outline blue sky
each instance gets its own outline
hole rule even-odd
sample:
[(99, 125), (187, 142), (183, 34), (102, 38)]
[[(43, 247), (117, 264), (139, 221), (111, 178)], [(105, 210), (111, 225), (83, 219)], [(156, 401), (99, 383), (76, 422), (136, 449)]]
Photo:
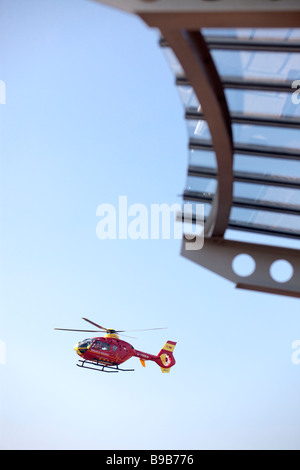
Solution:
[[(0, 79), (6, 83), (6, 105), (0, 105), (1, 197), (1, 310), (0, 339), (6, 348), (6, 362), (0, 365), (0, 449), (161, 449), (300, 448), (299, 403), (300, 367), (292, 363), (292, 342), (300, 338), (299, 301), (295, 299), (238, 291), (228, 282), (180, 257), (180, 240), (98, 240), (96, 208), (103, 203), (117, 204), (120, 195), (126, 195), (130, 204), (177, 203), (185, 185), (188, 138), (181, 105), (172, 74), (158, 45), (158, 32), (149, 29), (136, 17), (84, 0), (54, 0), (36, 1), (0, 0)], [(73, 345), (85, 334), (56, 332), (53, 327), (84, 328), (83, 315), (109, 328), (132, 329), (168, 326), (167, 330), (138, 333), (132, 343), (138, 349), (157, 355), (166, 340), (178, 341), (175, 350), (176, 365), (169, 374), (163, 374), (153, 362), (144, 369), (134, 357), (128, 363), (136, 372), (110, 375), (78, 369)]]

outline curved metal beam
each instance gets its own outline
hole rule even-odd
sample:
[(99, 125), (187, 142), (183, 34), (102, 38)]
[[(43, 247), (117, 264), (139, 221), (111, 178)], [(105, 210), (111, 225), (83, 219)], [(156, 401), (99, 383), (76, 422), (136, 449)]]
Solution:
[(231, 120), (221, 80), (213, 62), (209, 49), (200, 31), (171, 30), (167, 28), (161, 30), (163, 35), (184, 69), (187, 78), (192, 86), (199, 101), (205, 118), (209, 128), (218, 166), (218, 188), (214, 198), (210, 214), (205, 225), (205, 237), (222, 237), (228, 224), (232, 201), (233, 171), (233, 143), (231, 125)]

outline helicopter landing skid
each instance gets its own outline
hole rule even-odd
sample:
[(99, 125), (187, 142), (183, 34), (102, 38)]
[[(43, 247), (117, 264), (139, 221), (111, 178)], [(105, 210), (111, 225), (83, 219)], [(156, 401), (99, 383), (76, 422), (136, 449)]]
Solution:
[[(118, 365), (110, 365), (99, 362), (94, 362), (86, 360), (79, 360), (77, 364), (75, 364), (79, 367), (108, 373), (117, 373), (120, 371), (134, 371), (134, 369), (120, 369)], [(88, 366), (90, 365), (94, 366), (92, 367)], [(104, 370), (106, 369), (112, 369), (110, 370)]]

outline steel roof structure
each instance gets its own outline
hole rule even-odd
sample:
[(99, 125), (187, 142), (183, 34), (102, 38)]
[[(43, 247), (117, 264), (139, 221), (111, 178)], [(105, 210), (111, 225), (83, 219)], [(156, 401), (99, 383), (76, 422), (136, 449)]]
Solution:
[[(186, 122), (189, 136), (187, 182), (183, 195), (185, 202), (205, 204), (204, 247), (200, 250), (186, 250), (186, 244), (182, 243), (182, 256), (230, 280), (239, 288), (291, 296), (300, 297), (300, 89), (300, 2), (291, 0), (281, 1), (190, 0), (183, 2), (166, 0), (156, 1), (127, 0), (123, 2), (115, 0), (102, 2), (131, 12), (140, 16), (148, 26), (158, 28), (161, 34), (160, 44), (174, 73), (174, 80), (184, 105)], [(238, 274), (234, 267), (234, 260), (240, 254), (247, 254), (253, 260), (253, 268), (247, 276)], [(290, 275), (282, 282), (272, 276), (272, 267), (277, 260), (285, 260), (290, 266)], [(245, 241), (245, 234), (256, 236), (255, 241)]]

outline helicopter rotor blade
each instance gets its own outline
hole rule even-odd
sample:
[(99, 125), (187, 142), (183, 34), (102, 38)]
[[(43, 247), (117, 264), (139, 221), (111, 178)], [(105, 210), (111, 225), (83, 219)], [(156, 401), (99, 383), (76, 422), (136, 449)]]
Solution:
[[(148, 331), (152, 330), (156, 330), (167, 329), (167, 327), (161, 327), (159, 328), (139, 329), (135, 330), (114, 330), (115, 333), (131, 332)], [(83, 317), (83, 321), (84, 320), (90, 323), (98, 328), (99, 328), (105, 331), (110, 331), (110, 329), (105, 328), (101, 326), (100, 325), (95, 323), (88, 319)]]
[(98, 328), (100, 328), (102, 330), (107, 331), (107, 328), (105, 328), (93, 322), (88, 319), (83, 317), (82, 319), (97, 327)]
[[(128, 336), (129, 335), (120, 334), (120, 336), (133, 339), (136, 339), (136, 337)], [(119, 332), (115, 332), (118, 334), (119, 334)]]
[[(103, 333), (103, 331), (99, 330), (91, 330), (73, 329), (55, 328), (54, 329), (54, 330), (63, 331), (81, 332), (91, 332), (95, 333), (98, 332)], [(122, 334), (119, 336), (122, 336), (133, 339), (137, 339), (134, 337)]]
[(109, 329), (105, 328), (100, 325), (95, 323), (88, 319), (84, 317), (82, 317), (82, 319), (100, 329), (95, 330), (81, 329), (73, 329), (59, 328), (55, 328), (53, 329), (63, 331), (84, 332), (94, 332), (92, 333), (100, 332), (113, 333), (117, 334), (121, 333), (121, 337), (122, 336), (130, 338), (135, 339), (137, 338), (131, 336), (125, 335), (122, 333), (131, 332), (138, 332), (145, 331), (158, 330), (167, 329), (167, 327), (153, 328), (142, 329), (132, 330), (119, 330)]
[(54, 328), (54, 330), (67, 331), (82, 332), (98, 332), (101, 330), (91, 330), (75, 329), (70, 329), (58, 328)]
[(126, 332), (138, 332), (143, 331), (158, 330), (167, 329), (167, 327), (164, 327), (160, 328), (153, 328), (145, 329), (129, 330), (116, 330), (116, 333), (122, 333), (123, 331)]

